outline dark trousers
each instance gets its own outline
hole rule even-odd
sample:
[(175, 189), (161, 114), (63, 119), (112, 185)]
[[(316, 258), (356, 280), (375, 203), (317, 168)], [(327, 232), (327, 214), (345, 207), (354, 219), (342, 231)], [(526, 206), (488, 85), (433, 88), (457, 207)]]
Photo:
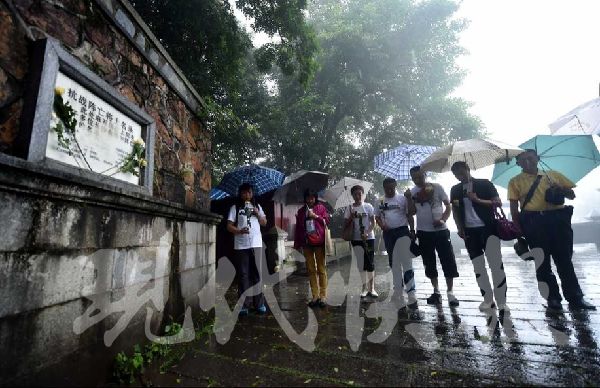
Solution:
[[(363, 261), (362, 270), (369, 272), (374, 272), (375, 269), (374, 264), (374, 239), (369, 239), (365, 241), (359, 240), (352, 240), (351, 243), (352, 247), (356, 247), (358, 246), (363, 248)], [(358, 259), (357, 261), (360, 269), (360, 259)]]
[[(577, 302), (584, 296), (580, 286), (572, 264), (573, 246), (573, 232), (571, 227), (572, 207), (567, 206), (563, 209), (541, 212), (523, 211), (520, 216), (520, 222), (530, 249), (539, 248), (543, 249), (543, 256), (536, 260), (536, 276), (542, 297), (552, 300), (562, 300), (556, 278), (551, 269), (550, 256), (554, 260), (561, 283), (564, 296), (569, 302)], [(548, 295), (544, 295), (547, 285)]]
[[(238, 281), (238, 298), (249, 288), (260, 282), (260, 274), (259, 267), (257, 267), (255, 252), (259, 253), (258, 259), (261, 259), (260, 252), (262, 252), (262, 248), (250, 248), (252, 249), (235, 250), (234, 260), (234, 264)], [(258, 295), (246, 298), (244, 302), (244, 307), (249, 308), (253, 307), (257, 308), (264, 304), (264, 297), (261, 291)], [(261, 265), (260, 260), (258, 265)]]
[[(412, 267), (412, 257), (409, 252), (402, 252), (400, 248), (400, 244), (397, 244), (398, 240), (405, 236), (410, 236), (408, 226), (401, 226), (401, 227), (390, 229), (383, 231), (383, 237), (386, 250), (388, 255), (389, 263), (393, 273), (393, 284), (394, 290), (401, 290), (403, 285), (406, 293), (415, 293), (415, 288), (414, 271)], [(397, 265), (393, 265), (395, 261)]]
[[(465, 245), (474, 268), (476, 279), (485, 302), (492, 302), (492, 291), (496, 297), (496, 301), (501, 308), (506, 302), (506, 293), (507, 289), (506, 278), (502, 260), (500, 240), (495, 236), (496, 241), (487, 239), (494, 235), (492, 227), (488, 226), (483, 227), (469, 228), (464, 228), (465, 238)], [(493, 287), (490, 283), (485, 264), (484, 256), (486, 258), (492, 275)]]
[(418, 242), (421, 249), (421, 254), (425, 270), (425, 275), (430, 279), (438, 277), (436, 261), (436, 250), (445, 278), (454, 278), (459, 277), (454, 253), (450, 238), (450, 233), (448, 229), (436, 231), (417, 231)]

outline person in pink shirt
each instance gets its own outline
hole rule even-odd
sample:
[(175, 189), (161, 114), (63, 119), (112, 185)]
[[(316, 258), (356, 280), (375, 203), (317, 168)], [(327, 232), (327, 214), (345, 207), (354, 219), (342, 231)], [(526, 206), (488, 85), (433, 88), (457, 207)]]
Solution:
[(296, 215), (296, 226), (294, 242), (294, 248), (302, 252), (305, 258), (308, 272), (312, 296), (312, 300), (307, 304), (311, 307), (325, 307), (327, 295), (327, 283), (328, 279), (326, 270), (325, 255), (325, 226), (329, 224), (330, 218), (324, 205), (319, 202), (317, 193), (311, 190), (306, 190), (304, 194), (304, 199), (305, 205), (299, 209)]

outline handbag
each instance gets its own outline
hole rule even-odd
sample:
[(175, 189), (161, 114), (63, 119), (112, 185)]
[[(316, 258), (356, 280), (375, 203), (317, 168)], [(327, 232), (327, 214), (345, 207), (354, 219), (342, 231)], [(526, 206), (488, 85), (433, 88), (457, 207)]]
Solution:
[[(351, 222), (344, 225), (344, 228), (342, 232), (342, 236), (343, 240), (348, 241), (352, 241), (353, 239), (354, 225), (354, 221), (352, 220)], [(350, 214), (352, 214), (351, 209), (350, 210)]]
[(416, 243), (416, 238), (414, 239), (411, 238), (410, 246), (409, 248), (411, 253), (416, 257), (421, 255), (422, 253), (421, 249), (417, 242)]
[(312, 246), (318, 246), (323, 245), (324, 241), (324, 236), (321, 236), (316, 230), (315, 232), (307, 234), (306, 239), (308, 244)]
[(326, 256), (331, 256), (335, 255), (335, 251), (333, 241), (331, 237), (331, 232), (326, 223), (324, 227), (325, 233), (324, 231), (325, 237), (325, 252)]
[(494, 216), (496, 223), (496, 230), (499, 238), (504, 241), (510, 241), (515, 239), (521, 236), (522, 234), (521, 230), (511, 221), (507, 219), (503, 210), (501, 206), (496, 205), (494, 208)]

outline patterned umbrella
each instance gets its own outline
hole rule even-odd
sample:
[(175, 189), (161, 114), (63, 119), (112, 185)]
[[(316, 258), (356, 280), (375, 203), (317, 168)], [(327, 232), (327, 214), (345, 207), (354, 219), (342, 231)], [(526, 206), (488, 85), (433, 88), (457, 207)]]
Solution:
[(216, 188), (232, 196), (237, 196), (239, 186), (243, 183), (250, 183), (253, 187), (254, 195), (261, 195), (265, 193), (276, 189), (280, 187), (285, 177), (283, 173), (273, 169), (264, 167), (257, 165), (248, 165), (237, 168), (226, 174)]
[(405, 180), (410, 179), (410, 175), (409, 170), (414, 166), (420, 165), (423, 160), (436, 150), (436, 147), (430, 146), (404, 144), (391, 150), (378, 155), (374, 159), (374, 171), (386, 176), (399, 180)]
[(364, 195), (373, 187), (373, 183), (348, 177), (344, 177), (331, 187), (324, 192), (323, 197), (334, 209), (343, 208), (355, 202), (351, 195), (351, 188), (356, 185), (361, 185), (364, 189)]
[(231, 196), (227, 193), (217, 188), (212, 188), (210, 192), (210, 199), (214, 201), (223, 199)]
[(274, 193), (273, 200), (285, 204), (300, 204), (304, 202), (303, 194), (306, 189), (310, 189), (316, 192), (319, 192), (327, 186), (329, 174), (317, 171), (311, 171), (301, 170), (285, 178), (285, 180), (279, 189)]
[[(575, 183), (581, 179), (600, 164), (600, 154), (594, 142), (592, 135), (565, 135), (559, 136), (537, 135), (519, 146), (524, 149), (535, 149), (540, 157), (540, 161), (539, 168), (546, 170), (554, 170), (561, 173)], [(508, 164), (504, 163), (500, 163), (495, 166), (493, 173), (492, 182), (503, 187), (508, 187), (509, 180), (518, 174), (522, 171), (520, 167), (516, 165), (516, 161), (514, 160)]]
[(468, 139), (470, 140), (458, 141), (448, 146), (440, 148), (434, 152), (422, 162), (421, 166), (425, 171), (440, 172), (447, 172), (455, 162), (460, 161), (466, 162), (470, 169), (477, 169), (503, 161), (508, 161), (524, 151), (520, 148), (496, 141), (481, 139)]

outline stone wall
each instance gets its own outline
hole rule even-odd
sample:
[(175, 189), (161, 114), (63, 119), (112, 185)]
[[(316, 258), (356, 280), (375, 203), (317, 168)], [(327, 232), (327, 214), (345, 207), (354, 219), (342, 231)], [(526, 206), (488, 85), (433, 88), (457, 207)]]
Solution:
[[(0, 2), (0, 152), (15, 155), (15, 144), (20, 128), (20, 119), (29, 66), (29, 47), (31, 41), (51, 36), (61, 41), (67, 50), (132, 102), (143, 108), (156, 122), (156, 133), (153, 192), (156, 197), (200, 209), (208, 209), (211, 179), (210, 156), (211, 137), (199, 117), (203, 106), (200, 98), (156, 39), (126, 1), (94, 0), (9, 0)], [(194, 170), (193, 176), (182, 173), (189, 168)]]
[[(105, 378), (115, 353), (145, 338), (145, 322), (154, 334), (171, 319), (181, 321), (187, 308), (198, 309), (198, 292), (204, 287), (214, 287), (208, 282), (215, 268), (215, 227), (220, 218), (208, 211), (210, 184), (210, 136), (200, 118), (203, 102), (156, 39), (125, 0), (0, 0), (0, 221), (0, 384), (21, 383), (42, 369), (54, 369), (71, 359), (79, 370), (94, 370)], [(156, 121), (153, 195), (130, 191), (84, 174), (54, 169), (49, 165), (25, 160), (17, 151), (24, 96), (28, 86), (31, 42), (49, 36), (59, 40), (68, 51)], [(85, 364), (79, 355), (86, 351), (94, 357)], [(193, 174), (182, 174), (192, 168)]]

